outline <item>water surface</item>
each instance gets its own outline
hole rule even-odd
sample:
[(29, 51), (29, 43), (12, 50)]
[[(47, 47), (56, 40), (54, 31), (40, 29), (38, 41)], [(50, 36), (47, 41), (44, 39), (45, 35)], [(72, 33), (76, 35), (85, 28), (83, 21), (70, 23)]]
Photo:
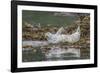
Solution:
[(61, 46), (57, 45), (55, 47), (55, 44), (51, 46), (49, 44), (47, 41), (23, 41), (23, 46), (28, 45), (33, 47), (25, 48), (23, 48), (22, 53), (22, 61), (25, 62), (40, 61), (53, 61), (57, 60), (55, 61), (64, 60), (70, 60), (85, 59), (89, 59), (89, 56), (90, 58), (88, 47), (84, 52), (84, 48), (76, 48), (72, 47), (74, 48), (67, 47), (63, 48), (65, 47), (62, 48)]

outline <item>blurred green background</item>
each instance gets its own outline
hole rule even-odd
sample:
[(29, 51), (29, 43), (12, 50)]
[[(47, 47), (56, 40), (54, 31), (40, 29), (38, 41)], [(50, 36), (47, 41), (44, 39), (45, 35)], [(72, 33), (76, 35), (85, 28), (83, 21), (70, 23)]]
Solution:
[[(37, 25), (38, 23), (41, 23), (41, 26), (47, 26), (49, 24), (50, 26), (56, 26), (57, 27), (58, 26), (58, 27), (61, 27), (61, 26), (66, 26), (66, 25), (69, 25), (73, 23), (73, 21), (75, 21), (78, 18), (74, 16), (71, 16), (71, 15), (65, 15), (63, 14), (61, 15), (61, 12), (29, 11), (29, 10), (24, 10), (22, 12), (23, 15), (22, 15), (22, 19), (23, 19), (23, 26), (25, 21), (26, 22), (32, 24), (32, 25)], [(58, 13), (58, 15), (56, 13)], [(56, 15), (55, 14), (56, 14)]]

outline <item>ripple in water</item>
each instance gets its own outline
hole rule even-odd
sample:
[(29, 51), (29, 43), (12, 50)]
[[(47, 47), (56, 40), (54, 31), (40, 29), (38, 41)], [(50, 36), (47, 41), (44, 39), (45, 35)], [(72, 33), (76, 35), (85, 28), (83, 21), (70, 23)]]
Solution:
[[(23, 62), (34, 61), (48, 61), (63, 60), (74, 60), (72, 59), (76, 60), (74, 59), (80, 59), (81, 57), (81, 52), (79, 48), (68, 48), (70, 47), (64, 48), (63, 46), (63, 48), (58, 45), (54, 46), (56, 45), (49, 47), (49, 46), (45, 47), (42, 48), (42, 46), (48, 45), (49, 44), (45, 41), (24, 41), (23, 44), (23, 46), (30, 45), (34, 46), (32, 47), (34, 48), (25, 48), (21, 49), (23, 50)], [(48, 49), (49, 48), (49, 51)], [(44, 50), (46, 51), (43, 51)]]
[(74, 58), (80, 58), (80, 49), (71, 48), (65, 49), (57, 47), (53, 48), (50, 48), (52, 49), (48, 51), (45, 55), (48, 61), (49, 60), (58, 60), (61, 59), (59, 60), (65, 59), (63, 58), (69, 59), (73, 57)]

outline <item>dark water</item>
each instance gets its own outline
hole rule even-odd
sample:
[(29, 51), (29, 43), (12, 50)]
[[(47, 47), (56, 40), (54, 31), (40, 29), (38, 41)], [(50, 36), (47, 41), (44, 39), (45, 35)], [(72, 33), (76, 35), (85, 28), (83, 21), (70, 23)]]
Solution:
[(68, 49), (59, 47), (59, 45), (55, 47), (53, 46), (52, 46), (48, 49), (48, 46), (47, 47), (47, 48), (44, 49), (43, 47), (45, 44), (45, 46), (49, 44), (46, 43), (46, 41), (23, 41), (23, 46), (27, 44), (29, 45), (30, 43), (30, 45), (34, 44), (32, 48), (23, 48), (22, 53), (22, 61), (25, 62), (40, 61), (48, 61), (63, 60), (70, 60), (85, 59), (89, 59), (90, 55), (90, 53), (89, 48), (66, 48)]
[(41, 50), (37, 48), (36, 47), (36, 51), (35, 53), (33, 49), (29, 50), (24, 50), (22, 54), (23, 60), (23, 62), (27, 62), (36, 61), (40, 61), (45, 60), (45, 54), (43, 54)]
[[(24, 26), (24, 22), (27, 22), (33, 25), (38, 25), (36, 24), (41, 23), (41, 26), (44, 27), (48, 25), (49, 23), (49, 25), (54, 27), (55, 25), (56, 27), (59, 26), (60, 27), (72, 24), (77, 18), (78, 20), (78, 17), (73, 15), (69, 15), (65, 16), (61, 15), (55, 15), (57, 16), (53, 15), (58, 12), (54, 12), (40, 11), (35, 11), (23, 10), (22, 12), (22, 16), (23, 22), (22, 20)], [(64, 13), (63, 11), (62, 13)], [(67, 12), (66, 13), (67, 15)], [(59, 14), (60, 14), (60, 13), (59, 12)]]

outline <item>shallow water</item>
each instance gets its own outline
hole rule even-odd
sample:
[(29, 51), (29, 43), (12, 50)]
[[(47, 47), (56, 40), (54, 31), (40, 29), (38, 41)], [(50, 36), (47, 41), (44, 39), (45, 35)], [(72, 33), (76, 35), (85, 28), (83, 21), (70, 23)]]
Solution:
[[(24, 46), (29, 45), (33, 47), (25, 48), (21, 48), (23, 49), (22, 52), (22, 61), (24, 62), (39, 61), (48, 61), (63, 60), (69, 60), (84, 59), (89, 59), (89, 57), (90, 57), (88, 48), (85, 49), (85, 50), (82, 48), (72, 48), (66, 47), (68, 48), (63, 48), (58, 45), (54, 46), (56, 45), (54, 43), (51, 47), (47, 41), (23, 41), (22, 45)], [(45, 46), (47, 47), (44, 47)]]
[(67, 59), (72, 58), (70, 57), (75, 58), (80, 58), (80, 49), (70, 48), (66, 49), (57, 47), (53, 48), (55, 47), (51, 48), (48, 52), (48, 53), (45, 54), (46, 58), (49, 60), (58, 60), (56, 59), (61, 60), (62, 60), (66, 58)]

